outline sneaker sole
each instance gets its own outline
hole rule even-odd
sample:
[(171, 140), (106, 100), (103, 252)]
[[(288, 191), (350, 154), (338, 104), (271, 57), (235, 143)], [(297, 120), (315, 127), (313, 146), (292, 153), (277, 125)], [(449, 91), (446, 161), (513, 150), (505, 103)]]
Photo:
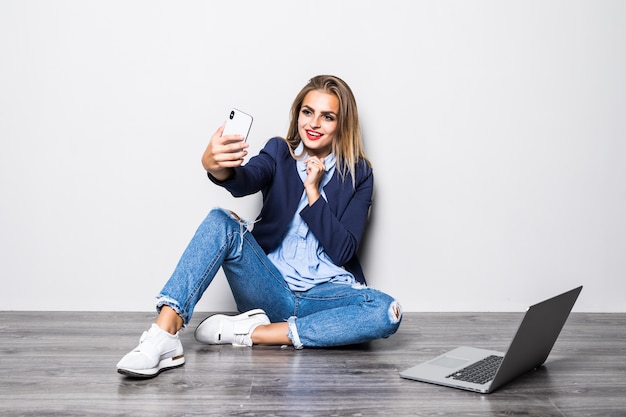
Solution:
[[(235, 316), (230, 316), (222, 314), (216, 314), (206, 317), (196, 328), (194, 332), (194, 337), (198, 342), (211, 345), (231, 344), (232, 343), (228, 342), (222, 342), (212, 343), (204, 341), (198, 338), (198, 333), (203, 323), (210, 318), (213, 318), (217, 316), (225, 317), (233, 321), (239, 320), (252, 317), (258, 315), (266, 315), (265, 311), (262, 309), (255, 309), (240, 314)], [(238, 347), (243, 345), (232, 344), (234, 346)]]
[(160, 362), (157, 367), (149, 369), (143, 369), (137, 370), (121, 368), (118, 368), (117, 372), (128, 377), (146, 379), (155, 377), (164, 371), (174, 369), (183, 366), (185, 362), (184, 354), (182, 354), (177, 356), (170, 358), (165, 359)]

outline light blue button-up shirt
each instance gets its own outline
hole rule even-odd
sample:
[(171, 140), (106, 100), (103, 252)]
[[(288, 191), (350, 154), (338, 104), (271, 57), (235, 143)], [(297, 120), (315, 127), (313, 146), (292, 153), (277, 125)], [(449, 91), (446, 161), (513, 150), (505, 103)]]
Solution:
[[(294, 217), (291, 222), (287, 233), (280, 246), (267, 256), (278, 269), (289, 286), (294, 291), (305, 291), (319, 284), (330, 281), (334, 282), (350, 284), (355, 282), (354, 276), (341, 267), (334, 264), (302, 218), (299, 213), (309, 202), (304, 190)], [(336, 157), (332, 153), (323, 160), (326, 171), (319, 186), (322, 199), (327, 199), (323, 188), (330, 180), (334, 174), (336, 162)], [(308, 157), (304, 154), (297, 162), (297, 169), (303, 183), (306, 177), (306, 166), (303, 161)], [(295, 151), (296, 155), (302, 152), (302, 143)]]

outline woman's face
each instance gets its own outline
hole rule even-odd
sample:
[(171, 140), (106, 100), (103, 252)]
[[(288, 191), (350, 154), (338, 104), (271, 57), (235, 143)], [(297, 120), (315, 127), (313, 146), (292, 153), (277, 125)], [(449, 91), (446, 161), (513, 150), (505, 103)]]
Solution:
[(331, 147), (338, 124), (338, 120), (339, 102), (337, 96), (318, 90), (312, 90), (305, 96), (299, 113), (298, 122), (298, 130), (305, 149), (309, 155), (323, 158), (330, 154), (332, 149)]

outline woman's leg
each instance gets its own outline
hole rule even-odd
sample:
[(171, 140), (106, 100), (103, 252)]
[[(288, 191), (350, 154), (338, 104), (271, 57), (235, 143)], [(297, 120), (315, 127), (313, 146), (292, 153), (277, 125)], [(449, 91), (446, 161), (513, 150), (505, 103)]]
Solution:
[(239, 311), (242, 312), (259, 308), (264, 310), (271, 322), (285, 322), (294, 312), (295, 294), (289, 287), (280, 273), (250, 233), (244, 233), (241, 248), (233, 257), (225, 259), (222, 265), (223, 269)]
[(171, 334), (175, 334), (182, 328), (183, 324), (183, 320), (174, 309), (166, 305), (164, 305), (161, 309), (158, 316), (156, 320), (156, 324), (162, 329), (166, 331)]
[(388, 337), (396, 332), (402, 319), (402, 311), (399, 303), (387, 294), (361, 285), (353, 285), (326, 283), (299, 294), (296, 302), (297, 316), (289, 318), (290, 337), (297, 349), (303, 346), (316, 347), (346, 345), (367, 342), (375, 339)]
[[(241, 312), (262, 308), (272, 323), (257, 325), (250, 336), (253, 344), (286, 345), (293, 344), (288, 336), (288, 330), (287, 319), (294, 314), (295, 296), (282, 276), (250, 233), (244, 233), (237, 252), (231, 257), (225, 258), (222, 265), (238, 309)], [(243, 221), (233, 213), (227, 215), (239, 223), (246, 225)], [(223, 321), (223, 325), (230, 326)], [(222, 316), (221, 320), (226, 320)]]
[(401, 321), (402, 315), (400, 304), (388, 295), (376, 290), (359, 285), (353, 286), (342, 284), (326, 283), (306, 292), (297, 294), (295, 307), (298, 312), (298, 317), (289, 317), (288, 322), (282, 321), (256, 327), (251, 336), (253, 344), (284, 345), (294, 345), (298, 348), (309, 347), (339, 346), (367, 342), (375, 339), (388, 337), (397, 331)]
[(255, 328), (255, 329), (251, 336), (252, 341), (254, 344), (275, 345), (293, 345), (292, 341), (289, 337), (289, 327), (287, 321), (273, 323), (266, 325), (261, 325)]
[[(285, 312), (285, 304), (293, 303), (291, 293), (279, 273), (269, 260), (247, 228), (247, 223), (232, 213), (221, 209), (213, 209), (202, 222), (180, 259), (171, 277), (166, 283), (158, 297), (157, 306), (159, 312), (158, 323), (169, 329), (177, 329), (189, 323), (196, 305), (212, 281), (221, 266), (223, 268), (240, 311), (261, 308), (267, 309), (268, 316), (273, 319), (284, 315), (289, 316), (292, 312)], [(176, 315), (180, 317), (181, 321), (177, 320)], [(172, 315), (172, 310), (177, 314)]]
[(196, 304), (210, 284), (221, 266), (228, 272), (229, 278), (236, 300), (246, 307), (259, 301), (263, 301), (261, 307), (271, 307), (273, 314), (277, 317), (282, 314), (275, 304), (267, 301), (274, 293), (278, 299), (289, 300), (288, 294), (275, 278), (276, 271), (247, 229), (247, 224), (232, 214), (220, 209), (214, 209), (207, 216), (199, 227), (183, 254), (177, 266), (158, 297), (157, 308), (159, 312), (156, 322), (141, 338), (139, 345), (120, 360), (117, 365), (118, 372), (131, 377), (150, 378), (165, 370), (181, 366), (185, 363), (182, 347), (177, 332), (183, 325), (188, 324)]

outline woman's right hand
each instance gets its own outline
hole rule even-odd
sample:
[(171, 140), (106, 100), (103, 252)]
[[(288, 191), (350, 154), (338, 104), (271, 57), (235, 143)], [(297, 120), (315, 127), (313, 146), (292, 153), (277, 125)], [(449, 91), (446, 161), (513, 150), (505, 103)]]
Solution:
[(243, 161), (247, 154), (248, 143), (244, 141), (242, 135), (222, 135), (225, 126), (225, 122), (218, 129), (212, 137), (202, 157), (202, 164), (205, 170), (219, 180), (224, 180), (229, 178), (232, 173), (232, 168), (242, 165)]

